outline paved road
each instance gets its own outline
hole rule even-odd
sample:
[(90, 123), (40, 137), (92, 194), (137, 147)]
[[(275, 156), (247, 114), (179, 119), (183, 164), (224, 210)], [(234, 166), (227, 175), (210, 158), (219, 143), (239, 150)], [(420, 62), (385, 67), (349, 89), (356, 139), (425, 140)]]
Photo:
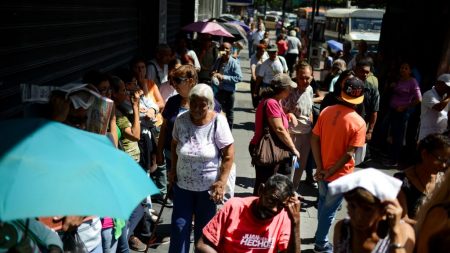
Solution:
[[(250, 140), (253, 135), (254, 123), (254, 113), (251, 102), (249, 83), (250, 77), (249, 62), (247, 58), (248, 52), (242, 52), (241, 65), (244, 78), (243, 82), (238, 84), (237, 88), (235, 106), (235, 124), (232, 132), (235, 140), (235, 162), (237, 166), (237, 175), (235, 191), (235, 196), (249, 196), (253, 191), (254, 178), (255, 176), (254, 168), (250, 166), (250, 158), (247, 147)], [(317, 209), (315, 205), (317, 190), (306, 185), (301, 185), (299, 191), (306, 199), (302, 204), (301, 215), (301, 226), (302, 252), (309, 253), (313, 252), (314, 235), (317, 224)], [(171, 209), (165, 208), (163, 214), (164, 222), (158, 226), (157, 231), (158, 237), (169, 237), (170, 225)], [(149, 250), (149, 252), (168, 252), (168, 244), (165, 243)], [(338, 212), (336, 221), (342, 219), (346, 216), (345, 203), (342, 207)], [(391, 175), (396, 171), (385, 171)], [(155, 208), (159, 211), (159, 205)], [(332, 238), (332, 230), (329, 237)], [(317, 72), (314, 77), (319, 76)], [(376, 163), (372, 166), (378, 167)]]

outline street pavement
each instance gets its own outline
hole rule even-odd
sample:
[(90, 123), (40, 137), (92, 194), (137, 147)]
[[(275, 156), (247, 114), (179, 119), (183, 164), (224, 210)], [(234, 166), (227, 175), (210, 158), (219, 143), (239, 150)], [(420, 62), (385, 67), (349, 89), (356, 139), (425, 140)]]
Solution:
[[(254, 169), (250, 164), (250, 158), (248, 150), (248, 144), (253, 135), (254, 125), (254, 112), (251, 101), (249, 81), (250, 75), (248, 53), (245, 49), (240, 55), (241, 66), (243, 75), (243, 82), (237, 84), (237, 89), (235, 103), (235, 118), (234, 127), (232, 132), (235, 142), (235, 161), (237, 170), (237, 174), (235, 190), (235, 196), (243, 197), (252, 195), (255, 175)], [(301, 214), (301, 246), (302, 252), (307, 253), (313, 252), (314, 244), (314, 235), (317, 225), (317, 216), (316, 197), (318, 193), (317, 189), (305, 184), (301, 184), (298, 192), (306, 198), (302, 203)], [(155, 245), (147, 252), (168, 252), (168, 243), (170, 232), (170, 223), (172, 208), (165, 208), (162, 215), (164, 222), (158, 226), (156, 232), (160, 242), (165, 241), (164, 243)], [(346, 217), (346, 204), (344, 203), (337, 213), (335, 222)], [(370, 166), (380, 168), (377, 162), (371, 162)], [(329, 235), (332, 242), (334, 222)], [(391, 175), (396, 172), (392, 170), (382, 170)], [(315, 71), (314, 75), (316, 79), (320, 76), (319, 72)], [(155, 209), (160, 211), (160, 205), (155, 204)], [(193, 245), (191, 242), (191, 252), (193, 252)], [(306, 174), (304, 172), (302, 181)]]

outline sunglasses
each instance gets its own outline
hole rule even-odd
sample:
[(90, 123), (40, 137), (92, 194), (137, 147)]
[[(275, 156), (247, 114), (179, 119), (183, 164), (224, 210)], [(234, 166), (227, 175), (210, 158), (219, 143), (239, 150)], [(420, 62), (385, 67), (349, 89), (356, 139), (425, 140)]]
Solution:
[(190, 78), (180, 77), (173, 77), (172, 80), (173, 80), (175, 84), (179, 85), (181, 83), (187, 80), (188, 79)]

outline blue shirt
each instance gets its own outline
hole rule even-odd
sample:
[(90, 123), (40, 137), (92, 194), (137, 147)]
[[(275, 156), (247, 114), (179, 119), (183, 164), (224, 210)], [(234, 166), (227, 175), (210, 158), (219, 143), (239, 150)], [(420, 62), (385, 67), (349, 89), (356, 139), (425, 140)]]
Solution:
[[(228, 62), (224, 63), (221, 62), (221, 58), (217, 59), (217, 60), (214, 65), (213, 69), (223, 74), (224, 78), (220, 84), (219, 89), (231, 92), (234, 92), (236, 89), (236, 83), (240, 82), (242, 79), (242, 74), (240, 65), (238, 60), (237, 60), (230, 56), (228, 60)], [(221, 68), (221, 63), (225, 65), (223, 66), (222, 67), (223, 71), (219, 68)]]

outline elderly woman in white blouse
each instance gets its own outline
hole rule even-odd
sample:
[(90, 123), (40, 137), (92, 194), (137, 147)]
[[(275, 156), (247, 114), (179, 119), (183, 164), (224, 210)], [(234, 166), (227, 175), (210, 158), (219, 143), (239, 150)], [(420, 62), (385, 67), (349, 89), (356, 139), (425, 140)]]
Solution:
[(207, 84), (196, 84), (189, 93), (189, 111), (179, 115), (174, 123), (172, 147), (172, 167), (168, 178), (173, 187), (173, 210), (171, 226), (171, 240), (169, 252), (189, 252), (191, 227), (192, 219), (194, 214), (194, 231), (195, 243), (201, 237), (203, 228), (215, 214), (217, 208), (216, 203), (223, 202), (224, 191), (234, 158), (234, 140), (225, 117), (214, 111), (214, 98), (212, 89)]

